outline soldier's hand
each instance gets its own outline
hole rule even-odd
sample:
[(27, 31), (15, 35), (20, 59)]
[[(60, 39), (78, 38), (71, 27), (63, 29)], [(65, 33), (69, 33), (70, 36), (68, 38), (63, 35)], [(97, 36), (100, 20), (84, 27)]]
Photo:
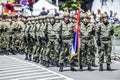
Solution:
[(115, 34), (115, 36), (118, 36), (118, 34)]

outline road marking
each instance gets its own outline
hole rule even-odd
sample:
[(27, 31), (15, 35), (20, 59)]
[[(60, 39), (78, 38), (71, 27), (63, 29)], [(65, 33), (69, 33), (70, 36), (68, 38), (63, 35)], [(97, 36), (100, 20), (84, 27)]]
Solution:
[[(0, 77), (0, 79), (4, 79), (13, 78), (24, 77), (19, 79), (24, 79), (36, 77), (34, 75), (41, 76), (47, 73), (50, 73), (48, 72), (41, 72), (39, 73), (32, 73), (26, 74), (16, 75), (6, 76)], [(56, 74), (51, 74), (54, 75)], [(37, 75), (37, 74), (38, 74), (39, 75)]]
[(10, 72), (15, 72), (13, 71), (17, 72), (15, 71), (21, 71), (30, 70), (37, 69), (35, 68), (29, 67), (31, 68), (23, 69), (22, 68), (18, 70), (13, 70), (3, 71), (5, 70), (1, 71), (0, 70), (0, 74)]
[[(45, 77), (46, 79), (46, 75), (47, 76), (49, 76), (51, 77), (49, 77), (47, 77), (49, 79), (49, 78), (52, 79), (56, 78), (57, 76), (61, 78), (64, 78), (66, 80), (73, 80), (73, 79), (58, 73), (50, 70), (43, 67), (30, 62), (25, 61), (18, 59), (14, 57), (8, 56), (4, 56), (7, 58), (12, 59), (18, 62), (20, 62), (24, 64), (29, 65), (33, 67), (36, 67), (38, 69), (39, 69), (47, 71), (46, 73), (52, 73), (48, 75), (49, 74), (42, 76), (44, 75), (40, 75), (36, 76), (38, 75), (35, 76), (27, 76), (27, 74), (23, 75), (21, 75), (21, 78), (16, 78), (14, 79), (14, 78), (10, 80), (19, 80), (26, 78), (25, 79), (35, 78), (38, 77), (38, 80), (40, 76), (41, 77)], [(36, 69), (34, 68), (32, 69), (32, 68), (28, 68), (24, 69), (21, 69), (17, 70), (16, 68), (17, 73), (21, 73), (23, 72), (18, 72), (22, 70), (23, 71), (24, 71), (31, 69), (33, 70), (34, 69)], [(11, 70), (7, 71), (4, 71), (0, 72), (2, 75), (2, 72), (6, 73), (5, 72), (7, 73), (8, 72), (14, 71), (16, 70)], [(6, 77), (2, 77), (2, 79), (6, 78), (4, 79), (9, 78), (11, 77), (8, 77), (4, 78)], [(20, 77), (16, 75), (15, 75), (16, 77)], [(26, 76), (27, 77), (22, 77), (22, 76)], [(14, 77), (13, 75), (11, 78)], [(53, 76), (55, 77), (52, 77), (51, 76)], [(15, 73), (16, 73), (15, 71), (14, 75)], [(10, 74), (9, 72), (8, 74)], [(30, 74), (32, 75), (32, 73)], [(29, 73), (28, 75), (30, 75)], [(1, 80), (1, 76), (0, 78)], [(28, 71), (28, 72), (29, 72), (30, 71)], [(11, 74), (12, 74), (12, 73), (11, 72)], [(34, 74), (35, 74), (35, 73), (34, 72)], [(37, 74), (37, 73), (36, 72), (36, 74)], [(39, 72), (39, 74), (40, 74), (40, 73)], [(41, 72), (41, 74), (42, 74), (42, 73)], [(43, 78), (40, 78), (41, 79)], [(44, 80), (44, 78), (43, 79)]]
[[(58, 76), (49, 78), (39, 79), (36, 80), (50, 80), (55, 79), (53, 80), (57, 79), (61, 79), (62, 77)], [(62, 80), (63, 80), (64, 79), (62, 79)]]
[(2, 76), (14, 75), (21, 74), (29, 73), (42, 72), (46, 70), (38, 69), (40, 70), (36, 69), (36, 70), (24, 71), (26, 70), (19, 72), (21, 71), (17, 72), (11, 73), (0, 74), (0, 78)]
[(20, 67), (16, 67), (4, 68), (0, 69), (1, 70), (12, 70), (17, 69), (21, 69), (21, 67), (24, 68), (28, 68), (33, 67), (35, 66), (18, 66)]
[(5, 68), (14, 67), (25, 66), (29, 66), (25, 64), (22, 65), (15, 65), (3, 66), (0, 65), (1, 68)]
[(120, 62), (118, 61), (113, 60), (112, 62), (116, 64), (120, 64)]
[[(33, 78), (38, 78), (36, 77), (41, 78), (42, 77), (53, 76), (54, 75), (55, 77), (55, 74), (50, 74), (46, 75), (41, 75), (29, 76), (20, 78), (16, 78), (15, 80), (20, 80)], [(13, 80), (14, 80), (15, 79), (13, 79)]]

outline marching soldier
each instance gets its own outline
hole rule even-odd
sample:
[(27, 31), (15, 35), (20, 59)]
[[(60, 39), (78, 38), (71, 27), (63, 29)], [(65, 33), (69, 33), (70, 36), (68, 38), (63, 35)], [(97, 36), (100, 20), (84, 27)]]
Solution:
[(57, 24), (55, 24), (55, 17), (52, 15), (49, 16), (50, 21), (51, 22), (47, 23), (46, 28), (47, 32), (46, 30), (47, 34), (47, 40), (48, 38), (47, 42), (48, 41), (47, 45), (46, 56), (46, 67), (49, 67), (50, 60), (52, 64), (53, 64), (55, 57), (56, 52), (55, 49), (56, 45), (55, 47), (57, 41), (55, 40), (57, 40), (58, 32), (59, 29), (56, 29), (60, 27), (57, 27)]
[[(61, 31), (61, 35), (62, 41), (61, 46), (62, 46), (60, 50), (59, 61), (60, 67), (59, 71), (62, 72), (63, 71), (63, 67), (66, 60), (68, 60), (68, 55), (69, 57), (71, 50), (71, 45), (72, 47), (71, 43), (72, 45), (73, 33), (73, 24), (72, 26), (69, 20), (69, 16), (70, 18), (69, 14), (64, 14), (64, 22), (63, 20), (62, 25), (61, 29), (62, 27)], [(72, 68), (73, 63), (72, 65), (71, 63), (71, 70), (74, 70), (73, 66)]]
[(36, 16), (35, 21), (33, 25), (34, 25), (32, 29), (34, 33), (33, 38), (34, 42), (33, 51), (33, 58), (34, 62), (40, 63), (39, 62), (39, 44), (40, 46), (38, 38), (39, 34), (38, 36), (38, 30), (40, 26), (38, 20), (38, 16), (37, 18)]
[(98, 38), (98, 46), (99, 60), (99, 71), (103, 71), (104, 56), (106, 56), (106, 58), (107, 70), (111, 70), (110, 63), (111, 65), (111, 54), (112, 46), (111, 37), (113, 36), (114, 32), (114, 28), (113, 24), (109, 23), (108, 21), (109, 19), (107, 14), (104, 14), (103, 17), (103, 23), (102, 21), (101, 25), (97, 26), (97, 30), (98, 36), (97, 34)]
[(2, 45), (3, 40), (2, 35), (3, 30), (2, 25), (2, 16), (0, 16), (0, 54), (3, 54)]
[(29, 21), (28, 22), (26, 26), (27, 26), (26, 29), (26, 34), (27, 38), (26, 36), (27, 40), (27, 44), (26, 51), (26, 56), (28, 56), (28, 60), (31, 61), (32, 60), (32, 56), (33, 46), (32, 42), (33, 42), (32, 36), (30, 32), (32, 31), (30, 31), (32, 27), (32, 23), (31, 25), (32, 19), (30, 18), (28, 18)]
[(4, 16), (3, 22), (1, 26), (3, 30), (2, 34), (2, 38), (3, 42), (2, 43), (2, 47), (4, 51), (5, 54), (8, 54), (8, 32), (10, 24), (8, 16)]
[[(46, 45), (47, 45), (47, 43), (45, 39), (47, 39), (45, 38), (46, 37), (46, 25), (48, 24), (46, 23), (47, 21), (46, 21), (46, 16), (41, 16), (41, 20), (40, 21), (41, 22), (41, 26), (40, 26), (40, 37), (39, 37), (41, 39), (41, 43), (43, 43), (41, 44), (41, 50), (40, 50), (40, 60), (41, 60), (41, 64), (45, 66), (46, 63), (46, 61), (45, 61), (46, 59), (45, 59), (45, 53), (46, 53)], [(41, 37), (41, 38), (40, 37)]]
[(95, 46), (94, 43), (94, 38), (93, 38), (95, 33), (94, 32), (94, 24), (90, 23), (90, 18), (87, 14), (83, 14), (82, 19), (83, 19), (81, 23), (80, 22), (81, 36), (81, 48), (80, 52), (82, 60), (81, 59), (80, 70), (83, 70), (83, 65), (84, 67), (83, 63), (84, 64), (88, 66), (88, 70), (93, 70), (91, 69), (92, 63), (92, 55), (94, 54), (93, 50)]

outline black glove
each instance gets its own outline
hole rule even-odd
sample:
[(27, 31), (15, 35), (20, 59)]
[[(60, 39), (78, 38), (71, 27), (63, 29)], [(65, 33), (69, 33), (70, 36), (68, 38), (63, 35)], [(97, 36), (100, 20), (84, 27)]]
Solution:
[(96, 45), (101, 46), (101, 42), (98, 38), (97, 43), (98, 44)]
[(118, 36), (118, 34), (115, 34), (115, 36)]
[(60, 38), (57, 39), (58, 43), (62, 43), (62, 39)]

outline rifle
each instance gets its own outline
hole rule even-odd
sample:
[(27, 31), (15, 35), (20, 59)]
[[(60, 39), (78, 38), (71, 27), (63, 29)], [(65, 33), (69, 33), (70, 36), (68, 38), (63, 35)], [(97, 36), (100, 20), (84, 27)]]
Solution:
[(61, 23), (59, 34), (59, 38), (57, 40), (61, 45), (62, 43), (62, 25)]
[(49, 39), (48, 38), (48, 24), (46, 24), (45, 35), (45, 39), (44, 39), (47, 43)]
[(98, 35), (98, 39), (97, 42), (98, 46), (101, 46), (101, 27), (99, 27), (99, 30), (97, 34)]

